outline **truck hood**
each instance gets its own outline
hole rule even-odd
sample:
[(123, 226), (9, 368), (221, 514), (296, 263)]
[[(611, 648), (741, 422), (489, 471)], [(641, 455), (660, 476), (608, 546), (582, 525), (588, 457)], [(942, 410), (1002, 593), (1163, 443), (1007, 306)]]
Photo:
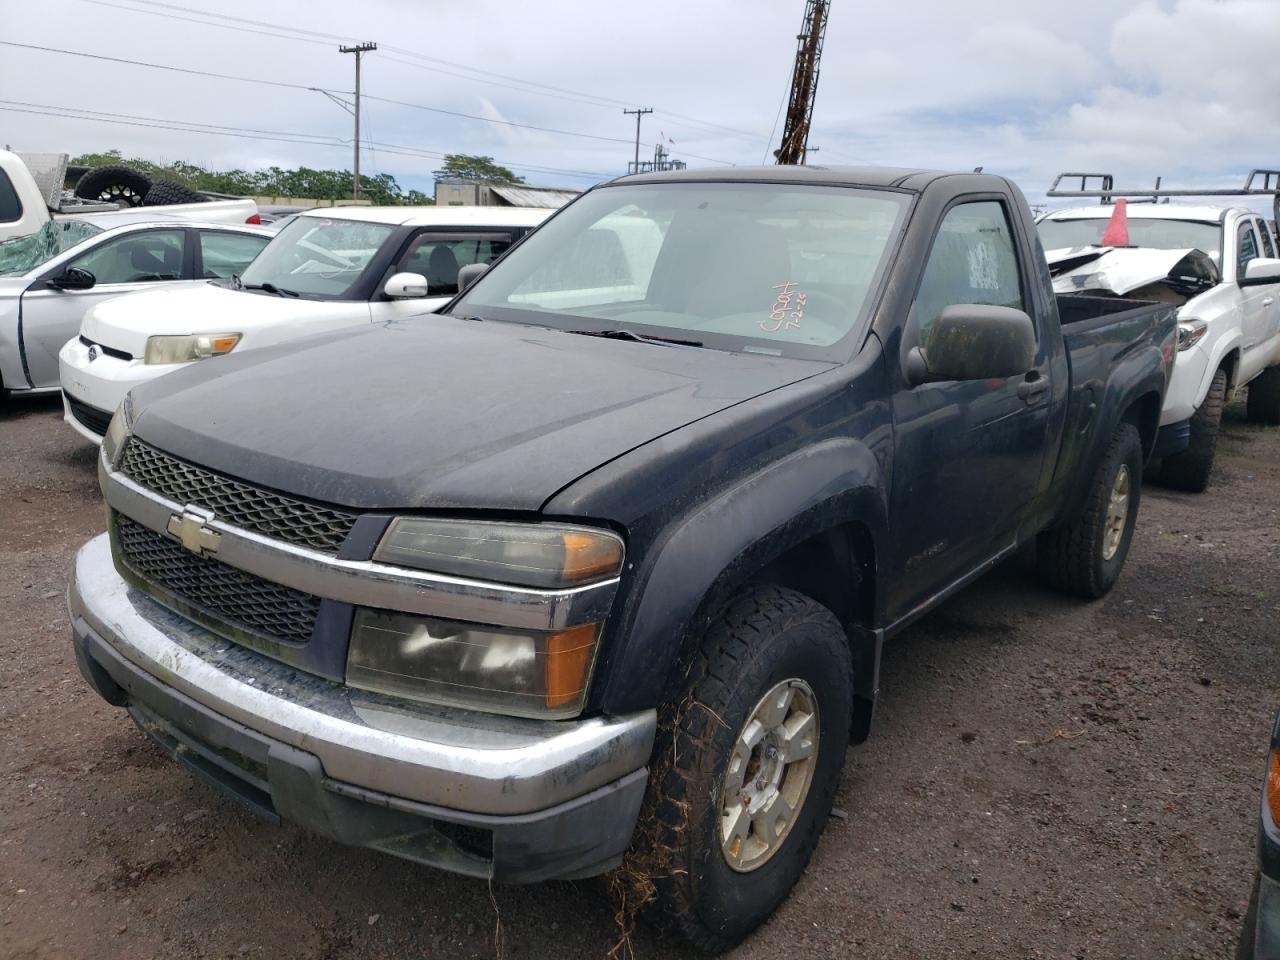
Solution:
[(1216, 265), (1205, 253), (1196, 249), (1169, 250), (1149, 248), (1121, 248), (1092, 246), (1051, 250), (1046, 253), (1056, 293), (1067, 293), (1095, 290), (1109, 292), (1122, 296), (1152, 284), (1168, 282), (1176, 287), (1189, 281), (1200, 282), (1206, 289), (1220, 282), (1220, 273)]
[(431, 315), (320, 336), (196, 363), (134, 389), (136, 436), (161, 450), (245, 481), (303, 497), (361, 509), (433, 508), (538, 511), (550, 496), (589, 471), (638, 446), (734, 404), (831, 368), (828, 363), (604, 339), (514, 324)]
[(336, 324), (369, 322), (369, 303), (360, 301), (318, 301), (238, 290), (210, 283), (174, 288), (153, 290), (117, 297), (89, 308), (82, 321), (81, 334), (99, 344), (140, 357), (150, 336), (164, 334), (242, 333), (245, 347), (264, 340), (274, 343), (282, 332), (294, 336), (331, 329)]

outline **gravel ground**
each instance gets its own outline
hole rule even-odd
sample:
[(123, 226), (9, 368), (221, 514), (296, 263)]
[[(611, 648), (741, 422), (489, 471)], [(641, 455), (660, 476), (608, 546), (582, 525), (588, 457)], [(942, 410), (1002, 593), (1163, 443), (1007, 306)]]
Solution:
[[(734, 957), (1221, 958), (1235, 941), (1251, 878), (1255, 814), (1269, 723), (1280, 702), (1276, 626), (1280, 595), (1280, 432), (1246, 425), (1237, 406), (1229, 413), (1211, 493), (1196, 497), (1148, 487), (1128, 568), (1114, 593), (1095, 605), (1070, 601), (1042, 590), (1019, 562), (997, 570), (887, 648), (882, 701), (871, 742), (851, 750), (833, 818), (805, 879), (775, 916)], [(94, 452), (62, 424), (55, 401), (0, 406), (0, 800), (0, 956), (17, 958), (278, 957), (310, 958), (602, 957), (615, 942), (613, 912), (601, 881), (493, 888), (253, 819), (159, 754), (126, 718), (90, 693), (74, 667), (62, 591), (73, 551), (105, 524), (94, 477)], [(684, 956), (644, 925), (631, 943), (639, 958)]]

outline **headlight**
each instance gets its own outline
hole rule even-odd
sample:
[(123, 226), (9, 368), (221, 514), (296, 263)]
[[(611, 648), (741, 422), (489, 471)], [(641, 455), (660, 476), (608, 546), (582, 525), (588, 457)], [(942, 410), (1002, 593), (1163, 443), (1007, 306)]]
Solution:
[(377, 561), (461, 577), (539, 588), (571, 588), (617, 576), (623, 563), (623, 542), (612, 532), (580, 527), (549, 524), (515, 524), (412, 518), (396, 518), (373, 555)]
[(581, 713), (596, 652), (600, 624), (583, 625), (555, 633), (520, 631), (360, 608), (354, 618), (345, 679), (350, 686), (438, 704), (517, 716), (545, 719), (568, 719)]
[(114, 466), (117, 458), (132, 429), (133, 415), (133, 405), (130, 395), (126, 394), (112, 418), (103, 439), (102, 446), (102, 454), (109, 465)]
[(1180, 352), (1189, 349), (1201, 340), (1207, 331), (1208, 325), (1205, 321), (1193, 320), (1179, 323), (1178, 328), (1178, 348)]
[(221, 333), (217, 334), (183, 335), (179, 336), (151, 336), (146, 343), (144, 359), (146, 364), (171, 364), (188, 362), (228, 353), (233, 349), (241, 338), (240, 333)]

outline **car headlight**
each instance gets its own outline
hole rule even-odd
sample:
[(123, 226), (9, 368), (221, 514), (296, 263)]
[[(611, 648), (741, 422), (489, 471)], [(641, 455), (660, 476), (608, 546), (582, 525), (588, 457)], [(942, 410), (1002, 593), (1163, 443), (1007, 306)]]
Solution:
[(609, 531), (567, 525), (499, 523), (401, 517), (393, 521), (374, 554), (376, 561), (462, 577), (538, 588), (563, 589), (580, 586), (617, 576), (623, 563), (623, 541)]
[(436, 704), (537, 719), (567, 719), (578, 715), (582, 710), (596, 653), (600, 624), (587, 624), (552, 633), (515, 630), (369, 609), (358, 609), (354, 618), (346, 670), (347, 685)]
[(1180, 352), (1189, 349), (1201, 340), (1209, 328), (1207, 322), (1198, 320), (1179, 322), (1177, 347)]
[(144, 360), (146, 364), (171, 364), (188, 362), (229, 353), (241, 339), (240, 333), (219, 333), (213, 334), (151, 336), (146, 342)]
[(133, 403), (130, 395), (127, 393), (119, 405), (110, 422), (102, 443), (102, 454), (109, 465), (114, 466), (124, 444), (131, 432), (133, 423)]
[[(351, 686), (444, 705), (532, 718), (561, 719), (578, 715), (584, 705), (603, 623), (591, 622), (553, 631), (524, 630), (371, 609), (358, 609), (353, 620), (345, 680)], [(374, 553), (374, 560), (455, 577), (554, 591), (604, 585), (620, 574), (624, 553), (623, 539), (609, 531), (561, 524), (505, 523), (404, 517), (394, 520)]]

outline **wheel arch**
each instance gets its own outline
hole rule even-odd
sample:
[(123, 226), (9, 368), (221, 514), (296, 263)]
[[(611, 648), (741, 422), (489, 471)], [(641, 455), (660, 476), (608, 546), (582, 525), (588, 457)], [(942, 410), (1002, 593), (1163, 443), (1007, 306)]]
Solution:
[(1130, 423), (1138, 429), (1142, 443), (1144, 459), (1150, 458), (1154, 448), (1159, 426), (1162, 403), (1159, 390), (1151, 390), (1132, 399), (1119, 418), (1119, 423)]
[(607, 710), (637, 709), (665, 701), (712, 617), (741, 589), (764, 583), (788, 587), (832, 609), (845, 626), (860, 673), (878, 659), (878, 613), (881, 600), (875, 579), (886, 534), (886, 494), (875, 455), (858, 440), (828, 440), (777, 462), (729, 488), (672, 524), (638, 570), (607, 656), (605, 685), (600, 704)]

